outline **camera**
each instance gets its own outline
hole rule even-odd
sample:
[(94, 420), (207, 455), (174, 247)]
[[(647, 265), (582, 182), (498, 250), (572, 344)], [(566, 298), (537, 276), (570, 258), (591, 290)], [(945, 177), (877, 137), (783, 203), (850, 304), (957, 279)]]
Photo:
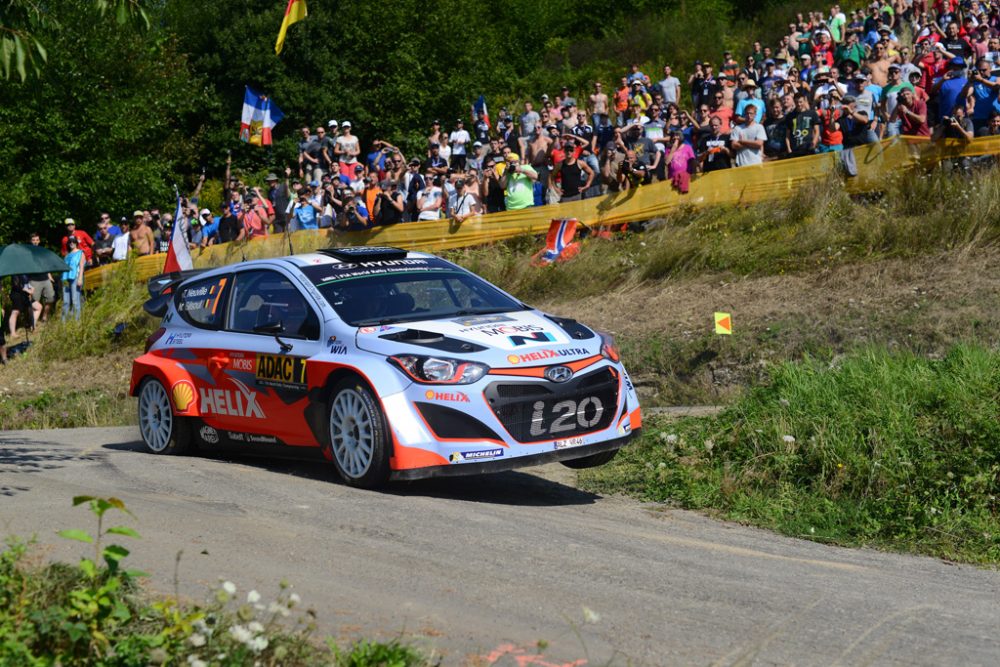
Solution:
[(953, 122), (954, 118), (950, 116), (942, 116), (941, 121), (942, 119), (942, 123), (949, 124)]

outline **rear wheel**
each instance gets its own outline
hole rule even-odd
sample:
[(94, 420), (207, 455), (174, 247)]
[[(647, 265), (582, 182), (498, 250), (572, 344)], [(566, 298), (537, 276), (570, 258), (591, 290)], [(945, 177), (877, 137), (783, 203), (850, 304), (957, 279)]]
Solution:
[(376, 488), (385, 484), (389, 477), (390, 444), (386, 421), (381, 408), (369, 387), (359, 378), (347, 378), (336, 385), (331, 394), (328, 419), (331, 457), (339, 473), (347, 484), (362, 488)]
[(167, 391), (159, 380), (147, 377), (140, 386), (138, 408), (140, 433), (145, 444), (152, 453), (161, 454), (182, 454), (191, 447), (191, 428), (188, 419), (174, 415)]
[(583, 469), (595, 467), (603, 465), (611, 461), (617, 455), (618, 449), (603, 452), (580, 458), (561, 461), (564, 466), (574, 469)]

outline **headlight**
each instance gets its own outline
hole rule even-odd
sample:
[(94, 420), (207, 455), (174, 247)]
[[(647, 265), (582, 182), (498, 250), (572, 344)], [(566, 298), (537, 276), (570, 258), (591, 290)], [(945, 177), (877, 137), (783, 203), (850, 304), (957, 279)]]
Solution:
[(601, 352), (604, 357), (615, 363), (620, 362), (620, 354), (612, 336), (609, 334), (603, 332), (599, 332), (602, 343)]
[(479, 363), (447, 358), (415, 355), (399, 355), (388, 358), (390, 362), (409, 376), (416, 382), (426, 384), (470, 384), (478, 381), (489, 371), (489, 367)]

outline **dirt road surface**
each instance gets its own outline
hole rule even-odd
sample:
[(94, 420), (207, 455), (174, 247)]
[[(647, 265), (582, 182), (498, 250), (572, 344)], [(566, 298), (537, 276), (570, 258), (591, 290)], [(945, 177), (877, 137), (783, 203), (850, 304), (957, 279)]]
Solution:
[(617, 498), (600, 497), (574, 488), (575, 474), (558, 465), (496, 475), (404, 484), (382, 493), (353, 490), (336, 481), (331, 469), (319, 462), (278, 461), (235, 455), (164, 457), (144, 453), (135, 427), (0, 433), (0, 522), (4, 532), (36, 537), (52, 558), (77, 559), (84, 546), (57, 538), (59, 528), (93, 528), (88, 512), (69, 507), (72, 495), (116, 495), (134, 512), (142, 539), (132, 542), (131, 565), (151, 573), (155, 590), (173, 592), (175, 554), (183, 549), (179, 570), (180, 594), (198, 600), (223, 578), (271, 597), (284, 577), (318, 613), (323, 632), (339, 638), (407, 636), (420, 647), (437, 652), (444, 665), (550, 666), (615, 665), (857, 665), (862, 664), (989, 665), (1000, 663), (1000, 573), (923, 558), (833, 547), (712, 520), (694, 513)]

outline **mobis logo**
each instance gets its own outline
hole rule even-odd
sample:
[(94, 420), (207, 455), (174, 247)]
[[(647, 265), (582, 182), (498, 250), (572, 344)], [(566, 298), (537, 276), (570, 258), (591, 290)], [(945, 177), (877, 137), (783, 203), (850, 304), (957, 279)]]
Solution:
[(480, 328), (480, 332), (488, 336), (492, 336), (511, 335), (532, 332), (539, 332), (543, 331), (543, 327), (536, 325), (502, 325), (494, 327)]
[(252, 391), (243, 383), (230, 376), (229, 380), (235, 384), (239, 390), (238, 392), (222, 389), (200, 388), (200, 414), (212, 414), (222, 416), (251, 417), (266, 419), (265, 415), (257, 400), (257, 392)]
[(439, 392), (432, 390), (425, 391), (425, 395), (426, 399), (435, 400), (457, 402), (469, 403), (470, 401), (469, 397), (465, 394), (461, 392)]

